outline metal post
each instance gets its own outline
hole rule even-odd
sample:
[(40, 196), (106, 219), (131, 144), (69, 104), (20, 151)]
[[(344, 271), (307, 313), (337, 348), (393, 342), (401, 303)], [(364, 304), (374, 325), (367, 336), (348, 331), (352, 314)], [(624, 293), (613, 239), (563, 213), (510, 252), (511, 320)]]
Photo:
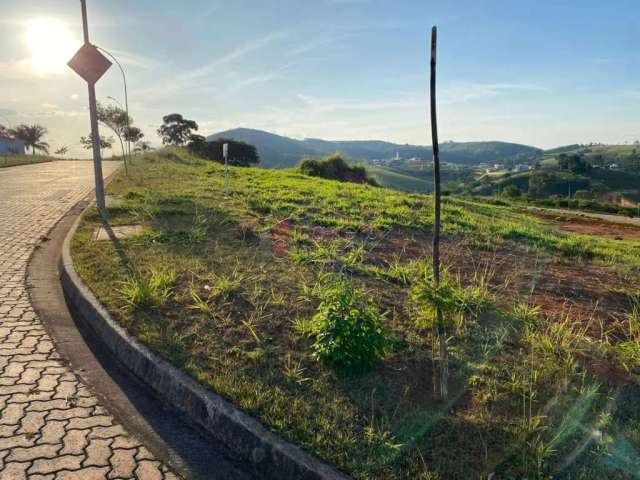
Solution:
[(223, 155), (225, 164), (224, 175), (224, 198), (228, 198), (228, 147), (229, 147), (228, 143), (224, 143), (226, 144), (223, 144)]
[[(106, 210), (102, 167), (101, 162), (100, 139), (97, 114), (97, 110), (95, 88), (95, 84), (88, 82), (88, 89), (91, 127), (91, 133), (92, 137), (95, 183), (96, 202), (99, 213), (104, 220), (108, 219)], [(89, 44), (88, 22), (87, 17), (86, 0), (81, 0), (84, 40), (85, 44)]]

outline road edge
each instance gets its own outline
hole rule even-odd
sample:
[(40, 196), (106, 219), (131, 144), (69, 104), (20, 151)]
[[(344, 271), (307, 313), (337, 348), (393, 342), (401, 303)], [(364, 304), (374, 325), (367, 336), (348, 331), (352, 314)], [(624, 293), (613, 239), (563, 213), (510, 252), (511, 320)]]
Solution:
[(280, 480), (288, 479), (321, 480), (347, 480), (349, 477), (298, 447), (285, 441), (270, 431), (257, 420), (234, 406), (215, 393), (207, 389), (183, 372), (158, 356), (132, 336), (111, 316), (80, 278), (74, 267), (71, 254), (71, 241), (85, 214), (86, 209), (76, 220), (64, 239), (59, 267), (61, 283), (67, 299), (81, 318), (77, 319), (89, 326), (120, 361), (137, 377), (165, 401), (230, 449), (242, 459), (253, 465), (255, 471), (264, 477)]

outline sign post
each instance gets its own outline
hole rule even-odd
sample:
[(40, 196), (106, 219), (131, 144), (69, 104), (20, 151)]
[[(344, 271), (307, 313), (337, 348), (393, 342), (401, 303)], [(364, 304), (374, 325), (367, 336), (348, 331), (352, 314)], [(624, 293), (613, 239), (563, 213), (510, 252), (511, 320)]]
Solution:
[(225, 167), (224, 170), (224, 197), (228, 199), (228, 156), (229, 144), (224, 142), (223, 147), (223, 155)]
[(95, 84), (108, 69), (113, 64), (94, 47), (89, 40), (86, 0), (81, 0), (84, 40), (84, 44), (67, 64), (71, 68), (87, 82), (88, 86), (89, 105), (94, 166), (96, 201), (98, 210), (102, 218), (106, 221), (107, 215), (105, 201), (101, 154), (95, 89)]

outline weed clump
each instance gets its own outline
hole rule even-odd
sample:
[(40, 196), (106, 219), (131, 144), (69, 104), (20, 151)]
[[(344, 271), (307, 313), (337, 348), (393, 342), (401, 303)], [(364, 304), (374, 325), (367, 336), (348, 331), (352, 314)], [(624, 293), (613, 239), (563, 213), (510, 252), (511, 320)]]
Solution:
[(132, 276), (123, 282), (119, 291), (126, 304), (133, 309), (142, 310), (159, 306), (165, 304), (171, 296), (177, 276), (173, 270), (161, 269), (152, 269), (148, 275), (140, 275)]
[(493, 297), (487, 286), (485, 277), (477, 274), (468, 286), (462, 286), (460, 277), (452, 275), (446, 268), (441, 273), (439, 287), (433, 285), (433, 273), (427, 264), (422, 264), (418, 277), (410, 291), (410, 304), (415, 315), (415, 322), (419, 328), (431, 328), (436, 317), (436, 313), (439, 308), (446, 321), (461, 325), (465, 319), (475, 318), (483, 312), (489, 310), (494, 304)]
[(348, 373), (360, 373), (370, 369), (385, 356), (388, 346), (388, 337), (382, 326), (384, 315), (380, 313), (376, 305), (370, 301), (365, 292), (355, 288), (349, 280), (343, 277), (336, 277), (321, 285), (320, 294), (323, 299), (317, 309), (311, 323), (310, 330), (315, 339), (313, 346), (316, 357)]

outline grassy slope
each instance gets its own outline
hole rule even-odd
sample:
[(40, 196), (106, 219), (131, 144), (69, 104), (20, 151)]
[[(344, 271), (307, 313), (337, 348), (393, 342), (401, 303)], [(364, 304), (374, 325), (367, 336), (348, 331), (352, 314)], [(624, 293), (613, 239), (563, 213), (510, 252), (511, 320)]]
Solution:
[(12, 155), (0, 156), (0, 168), (7, 167), (30, 164), (48, 162), (55, 160), (51, 157), (42, 155), (29, 155)]
[(417, 192), (428, 192), (432, 191), (432, 183), (424, 179), (415, 177), (397, 172), (391, 169), (383, 167), (371, 165), (366, 165), (367, 172), (373, 176), (383, 185), (388, 188), (391, 188), (402, 191)]
[[(128, 179), (121, 174), (108, 189), (126, 200), (124, 206), (109, 209), (112, 224), (145, 223), (146, 235), (123, 241), (117, 250), (111, 243), (90, 241), (90, 233), (99, 223), (94, 213), (87, 216), (71, 246), (78, 270), (99, 298), (124, 325), (150, 347), (287, 438), (361, 479), (478, 478), (493, 471), (501, 478), (541, 477), (554, 471), (584, 440), (583, 429), (600, 428), (611, 443), (613, 457), (602, 456), (606, 445), (587, 445), (567, 471), (574, 478), (592, 478), (594, 474), (623, 479), (638, 468), (637, 460), (625, 458), (625, 468), (616, 468), (623, 442), (632, 450), (640, 447), (638, 396), (627, 398), (623, 408), (611, 410), (610, 395), (629, 396), (630, 388), (614, 388), (591, 374), (580, 361), (586, 355), (615, 356), (619, 345), (599, 343), (573, 324), (559, 324), (551, 313), (530, 324), (507, 312), (521, 294), (526, 301), (533, 279), (549, 266), (583, 265), (624, 276), (617, 288), (638, 284), (640, 242), (561, 233), (548, 227), (540, 220), (508, 208), (449, 197), (444, 204), (445, 259), (460, 258), (452, 268), (467, 272), (493, 270), (496, 258), (509, 258), (511, 265), (487, 279), (496, 295), (497, 309), (465, 323), (451, 340), (453, 406), (432, 397), (432, 359), (430, 334), (416, 327), (407, 308), (407, 277), (421, 258), (428, 257), (432, 213), (430, 197), (304, 177), (291, 170), (232, 169), (230, 199), (223, 198), (221, 167), (178, 153), (158, 153), (137, 159)], [(345, 377), (314, 361), (304, 327), (319, 301), (314, 287), (321, 273), (328, 271), (348, 272), (387, 314), (385, 324), (394, 339), (391, 353), (379, 368), (363, 376)], [(127, 306), (118, 287), (126, 280), (169, 269), (178, 275), (167, 302), (151, 308), (137, 309)], [(523, 270), (524, 276), (511, 285), (515, 272)], [(632, 353), (626, 366), (637, 372)]]

